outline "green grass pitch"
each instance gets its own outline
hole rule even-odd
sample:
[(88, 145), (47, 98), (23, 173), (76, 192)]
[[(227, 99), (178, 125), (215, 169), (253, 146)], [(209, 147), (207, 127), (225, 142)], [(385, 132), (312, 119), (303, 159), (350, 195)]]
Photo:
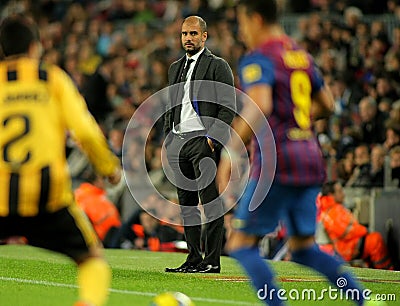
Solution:
[[(173, 267), (181, 264), (185, 258), (185, 254), (122, 250), (106, 250), (105, 255), (113, 270), (113, 279), (110, 291), (108, 306), (148, 306), (155, 295), (167, 291), (180, 291), (191, 297), (196, 306), (255, 305), (261, 305), (242, 271), (235, 261), (230, 258), (222, 258), (222, 274), (210, 274), (206, 275), (192, 274), (168, 274), (163, 272), (165, 267)], [(75, 265), (68, 259), (52, 253), (26, 246), (0, 246), (0, 306), (71, 306), (77, 298), (76, 273)], [(290, 262), (273, 262), (273, 267), (279, 276), (279, 284), (288, 292), (301, 294), (312, 288), (317, 294), (330, 286), (324, 281), (323, 277), (305, 268)], [(391, 299), (396, 301), (387, 301), (385, 305), (400, 305), (400, 272), (353, 268), (352, 272), (362, 281), (364, 287), (371, 290), (375, 294), (381, 294), (386, 300)], [(331, 300), (326, 294), (324, 300), (317, 301), (288, 299), (288, 305), (354, 305), (344, 299)], [(307, 299), (307, 293), (303, 298)]]

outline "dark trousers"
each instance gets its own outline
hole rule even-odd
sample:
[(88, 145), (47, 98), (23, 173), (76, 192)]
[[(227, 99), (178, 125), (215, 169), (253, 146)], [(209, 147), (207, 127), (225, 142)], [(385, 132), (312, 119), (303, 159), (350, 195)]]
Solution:
[[(177, 188), (179, 202), (181, 209), (181, 214), (184, 224), (185, 235), (188, 246), (189, 254), (186, 260), (193, 264), (197, 264), (201, 262), (215, 266), (220, 266), (220, 256), (222, 247), (223, 235), (223, 216), (224, 212), (222, 200), (219, 195), (215, 180), (215, 176), (217, 167), (217, 152), (213, 152), (209, 146), (206, 137), (197, 133), (188, 133), (183, 136), (173, 135), (169, 134), (172, 138), (167, 146), (167, 152), (168, 160), (174, 174), (174, 184)], [(199, 197), (203, 207), (206, 220), (204, 227), (205, 242), (204, 249), (205, 256), (202, 259), (201, 241), (202, 225), (201, 214), (198, 206)]]

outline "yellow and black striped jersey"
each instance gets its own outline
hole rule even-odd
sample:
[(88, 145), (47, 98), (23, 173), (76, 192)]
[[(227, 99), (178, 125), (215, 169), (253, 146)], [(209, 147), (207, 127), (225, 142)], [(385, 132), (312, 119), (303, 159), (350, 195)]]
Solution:
[(12, 60), (0, 62), (0, 216), (4, 216), (17, 214), (23, 216), (33, 216), (39, 213), (48, 211), (52, 212), (72, 203), (73, 198), (65, 153), (65, 141), (69, 131), (82, 147), (98, 172), (105, 176), (113, 174), (119, 166), (119, 161), (107, 147), (107, 143), (101, 131), (88, 111), (84, 100), (67, 74), (55, 66), (42, 66), (39, 61), (25, 57)]

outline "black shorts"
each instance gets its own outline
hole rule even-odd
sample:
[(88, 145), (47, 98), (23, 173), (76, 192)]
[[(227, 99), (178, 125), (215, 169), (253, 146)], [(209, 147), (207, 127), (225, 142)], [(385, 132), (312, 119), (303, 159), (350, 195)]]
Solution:
[(90, 248), (100, 244), (99, 240), (90, 222), (82, 210), (77, 205), (71, 205), (53, 213), (43, 214), (32, 217), (10, 216), (4, 217), (0, 217), (0, 240), (12, 236), (23, 236), (27, 238), (28, 244), (34, 246), (61, 253), (66, 255), (75, 260), (79, 260), (87, 256)]

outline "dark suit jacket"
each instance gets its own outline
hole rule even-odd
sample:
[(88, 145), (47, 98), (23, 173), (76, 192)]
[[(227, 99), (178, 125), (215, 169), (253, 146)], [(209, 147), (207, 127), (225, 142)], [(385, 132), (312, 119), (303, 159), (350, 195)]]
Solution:
[[(206, 48), (197, 61), (191, 78), (190, 97), (193, 106), (193, 101), (197, 101), (198, 109), (202, 122), (206, 129), (208, 136), (224, 144), (229, 140), (229, 130), (226, 125), (230, 125), (234, 117), (236, 109), (236, 104), (235, 91), (232, 72), (227, 62), (223, 59), (214, 55)], [(175, 107), (178, 107), (178, 114), (180, 114), (181, 100), (178, 96), (178, 91), (179, 85), (172, 86), (179, 83), (180, 79), (186, 59), (186, 55), (171, 64), (168, 72), (169, 88), (169, 96), (167, 110), (164, 117), (164, 131), (166, 136), (172, 130), (174, 118), (173, 117)]]

